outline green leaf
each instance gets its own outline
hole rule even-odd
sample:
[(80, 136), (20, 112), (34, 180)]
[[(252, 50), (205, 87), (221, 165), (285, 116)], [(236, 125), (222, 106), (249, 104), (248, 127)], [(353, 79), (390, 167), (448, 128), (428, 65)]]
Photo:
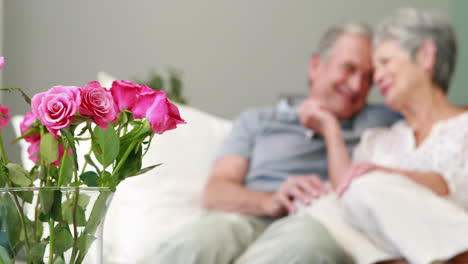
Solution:
[(46, 163), (50, 164), (54, 162), (58, 159), (59, 155), (58, 146), (59, 142), (55, 139), (53, 135), (49, 133), (46, 133), (41, 136), (40, 147), (40, 153), (41, 157)]
[(163, 164), (161, 163), (147, 167), (143, 169), (142, 169), (135, 174), (129, 177), (132, 177), (143, 174)]
[(110, 192), (101, 192), (95, 202), (84, 231), (86, 233), (94, 236), (95, 232), (96, 232), (97, 228), (103, 219), (105, 215), (107, 208), (107, 202), (108, 198), (113, 194)]
[(39, 169), (40, 165), (39, 167), (36, 163), (29, 171), (29, 175), (33, 182), (38, 179), (39, 179), (40, 173)]
[(62, 221), (63, 217), (62, 216), (62, 211), (61, 207), (62, 203), (62, 192), (58, 190), (55, 190), (54, 193), (54, 201), (51, 210), (51, 217), (56, 221)]
[(14, 139), (11, 143), (12, 144), (16, 143), (16, 142), (32, 135), (38, 134), (40, 133), (40, 129), (37, 127), (33, 127), (31, 128), (27, 131), (27, 132), (23, 134), (19, 137)]
[(149, 139), (148, 141), (144, 141), (143, 144), (146, 145), (145, 151), (144, 152), (142, 156), (145, 156), (148, 151), (152, 141), (153, 137), (153, 135), (151, 135), (150, 137), (149, 135)]
[(50, 215), (50, 212), (52, 208), (54, 201), (54, 190), (52, 190), (40, 189), (39, 191), (40, 199), (39, 197), (41, 207), (41, 211), (47, 218), (48, 219)]
[(73, 178), (74, 168), (74, 163), (73, 158), (71, 155), (67, 155), (66, 159), (65, 157), (64, 169), (62, 177), (62, 182), (61, 184), (66, 186), (67, 185), (71, 182)]
[(48, 223), (50, 216), (51, 215), (47, 215), (45, 214), (41, 211), (39, 215), (39, 221), (46, 223)]
[(16, 185), (18, 186), (25, 187), (29, 187), (32, 182), (29, 174), (21, 165), (14, 163), (8, 163), (6, 167), (7, 167), (10, 180)]
[(55, 179), (57, 180), (58, 179), (58, 175), (59, 171), (58, 168), (52, 165), (53, 166), (49, 166), (48, 169), (48, 175), (49, 175)]
[(121, 111), (120, 115), (119, 116), (119, 122), (120, 126), (126, 126), (128, 124), (129, 120), (128, 115), (127, 117), (127, 112), (125, 111)]
[(133, 127), (134, 126), (132, 130), (120, 138), (120, 144), (122, 145), (126, 145), (136, 140), (140, 140), (145, 138), (153, 134), (152, 129), (151, 131), (151, 126), (147, 123), (136, 120), (132, 122)]
[(54, 262), (54, 264), (66, 264), (64, 260), (64, 259), (60, 256), (56, 258)]
[(98, 186), (98, 181), (99, 177), (97, 173), (93, 171), (88, 171), (79, 176), (81, 177), (80, 178), (86, 185), (91, 187)]
[(92, 146), (93, 152), (97, 160), (103, 165), (104, 169), (114, 162), (117, 157), (119, 153), (119, 147), (120, 145), (119, 138), (115, 131), (113, 126), (109, 123), (108, 129), (104, 131), (101, 127), (97, 126), (95, 128), (92, 135)]
[[(74, 165), (77, 171), (79, 168), (79, 167), (77, 159), (77, 153), (75, 143), (73, 139), (73, 134), (67, 129), (61, 129), (62, 136), (63, 135), (65, 135), (65, 137), (67, 140), (72, 150), (73, 156)], [(69, 150), (64, 150), (67, 151)]]
[(53, 229), (55, 230), (54, 247), (54, 253), (58, 255), (62, 254), (73, 246), (74, 240), (69, 228), (68, 225), (63, 225), (59, 224)]
[[(34, 223), (27, 217), (24, 218), (25, 225), (27, 232), (24, 232), (24, 228), (21, 233), (20, 240), (23, 242), (26, 240), (26, 233), (28, 236), (29, 241), (34, 241), (35, 237), (34, 230)], [(23, 244), (22, 242), (21, 246), (23, 246)]]
[(86, 154), (85, 156), (84, 154), (85, 159), (88, 163), (88, 164), (92, 166), (97, 170), (95, 171), (99, 174), (101, 174), (101, 171), (99, 167), (95, 164), (90, 155)]
[(98, 186), (103, 187), (108, 187), (114, 192), (116, 187), (118, 183), (118, 178), (116, 177), (112, 177), (111, 173), (104, 171), (98, 180)]
[(34, 194), (33, 191), (21, 191), (23, 192), (18, 192), (18, 196), (21, 197), (22, 200), (30, 204), (32, 203)]
[[(82, 207), (82, 208), (86, 208), (90, 200), (90, 196), (86, 195), (87, 194), (80, 193), (79, 196), (78, 201), (78, 205)], [(75, 196), (76, 195), (73, 195), (73, 200)]]
[(83, 126), (81, 129), (81, 130), (78, 134), (77, 136), (79, 137), (83, 136), (88, 129), (88, 126)]
[(0, 246), (0, 263), (5, 264), (11, 264), (13, 263), (8, 253), (8, 250), (2, 246)]
[[(119, 175), (119, 181), (131, 176), (138, 172), (141, 168), (142, 164), (142, 148), (137, 145), (136, 148), (137, 148), (136, 153), (131, 153), (126, 159), (123, 164), (125, 165), (123, 165), (118, 173)], [(119, 163), (122, 158), (124, 154), (130, 146), (132, 144), (128, 144), (126, 145), (121, 147), (119, 155), (117, 159), (117, 164)]]
[[(74, 200), (70, 203), (64, 204), (62, 208), (64, 220), (69, 224), (74, 224), (73, 210), (74, 208)], [(85, 212), (83, 208), (77, 205), (76, 210), (76, 226), (85, 226), (86, 222)]]
[(22, 229), (21, 225), (21, 221), (19, 213), (10, 195), (11, 194), (5, 194), (2, 198), (2, 203), (1, 214), (3, 222), (3, 227), (6, 233), (9, 246), (14, 250), (20, 242), (20, 237)]
[(45, 181), (47, 177), (47, 166), (43, 165), (40, 165), (39, 172), (39, 179)]
[(90, 116), (83, 116), (77, 113), (76, 112), (74, 119), (72, 123), (73, 125), (77, 126), (82, 123), (92, 119)]
[(46, 243), (45, 242), (41, 242), (41, 243), (34, 245), (31, 249), (29, 253), (28, 260), (28, 262), (38, 263), (42, 263), (46, 247)]

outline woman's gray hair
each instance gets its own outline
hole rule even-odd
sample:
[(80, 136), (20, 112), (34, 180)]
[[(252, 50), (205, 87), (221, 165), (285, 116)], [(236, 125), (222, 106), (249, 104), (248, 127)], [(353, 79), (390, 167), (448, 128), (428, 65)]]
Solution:
[(363, 36), (372, 39), (372, 29), (367, 25), (363, 23), (357, 22), (348, 22), (346, 23), (333, 25), (327, 30), (319, 42), (317, 52), (321, 59), (326, 60), (329, 58), (332, 49), (335, 43), (341, 35), (346, 34), (355, 34)]
[(426, 40), (432, 40), (435, 44), (437, 48), (434, 73), (432, 81), (439, 86), (446, 93), (450, 85), (450, 81), (455, 67), (457, 51), (456, 39), (454, 31), (451, 25), (437, 13), (428, 11), (419, 11), (413, 8), (403, 8), (398, 10), (395, 14), (385, 19), (377, 26), (375, 35), (373, 41), (373, 48), (383, 41), (388, 40), (397, 40), (403, 48), (407, 50), (413, 59), (419, 49)]

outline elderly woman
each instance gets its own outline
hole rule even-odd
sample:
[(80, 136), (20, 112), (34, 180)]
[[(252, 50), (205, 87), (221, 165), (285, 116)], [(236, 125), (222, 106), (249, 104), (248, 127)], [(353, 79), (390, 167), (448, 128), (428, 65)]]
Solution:
[(453, 263), (468, 263), (468, 169), (468, 110), (450, 104), (446, 96), (455, 64), (456, 44), (452, 27), (439, 16), (433, 13), (417, 11), (413, 9), (401, 9), (394, 15), (383, 21), (377, 28), (374, 39), (373, 58), (375, 68), (374, 79), (388, 106), (403, 115), (404, 119), (390, 128), (373, 129), (365, 132), (353, 155), (352, 162), (346, 149), (337, 120), (318, 102), (310, 101), (310, 105), (315, 105), (315, 117), (301, 122), (322, 134), (327, 142), (331, 186), (336, 190), (341, 199), (334, 193), (318, 200), (303, 211), (321, 220), (338, 241), (353, 256), (357, 263), (431, 263), (435, 261), (449, 261)]

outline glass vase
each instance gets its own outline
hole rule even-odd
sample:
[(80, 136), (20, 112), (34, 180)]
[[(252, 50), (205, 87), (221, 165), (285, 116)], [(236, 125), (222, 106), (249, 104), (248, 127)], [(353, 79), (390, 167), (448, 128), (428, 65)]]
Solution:
[(84, 263), (94, 264), (103, 263), (102, 251), (103, 243), (103, 227), (104, 219), (114, 193), (104, 187), (46, 187), (17, 188), (11, 187), (9, 188), (0, 188), (0, 263), (48, 263), (52, 264), (67, 263), (79, 264)]

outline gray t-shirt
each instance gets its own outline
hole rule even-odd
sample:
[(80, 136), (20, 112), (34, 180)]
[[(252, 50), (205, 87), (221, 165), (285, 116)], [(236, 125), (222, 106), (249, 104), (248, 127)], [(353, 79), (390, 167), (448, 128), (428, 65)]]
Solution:
[[(291, 106), (282, 100), (276, 107), (267, 107), (250, 109), (242, 113), (235, 122), (232, 131), (218, 152), (217, 159), (227, 155), (239, 155), (248, 159), (250, 163), (247, 175), (245, 179), (245, 186), (250, 189), (262, 191), (276, 191), (287, 177), (316, 173), (324, 180), (328, 179), (326, 148), (324, 139), (319, 135), (303, 127), (299, 121), (297, 112), (298, 104)], [(340, 122), (343, 130), (343, 135), (350, 154), (354, 147), (359, 141), (362, 131), (371, 127), (389, 126), (397, 120), (401, 119), (400, 115), (381, 105), (368, 105), (352, 119)]]

